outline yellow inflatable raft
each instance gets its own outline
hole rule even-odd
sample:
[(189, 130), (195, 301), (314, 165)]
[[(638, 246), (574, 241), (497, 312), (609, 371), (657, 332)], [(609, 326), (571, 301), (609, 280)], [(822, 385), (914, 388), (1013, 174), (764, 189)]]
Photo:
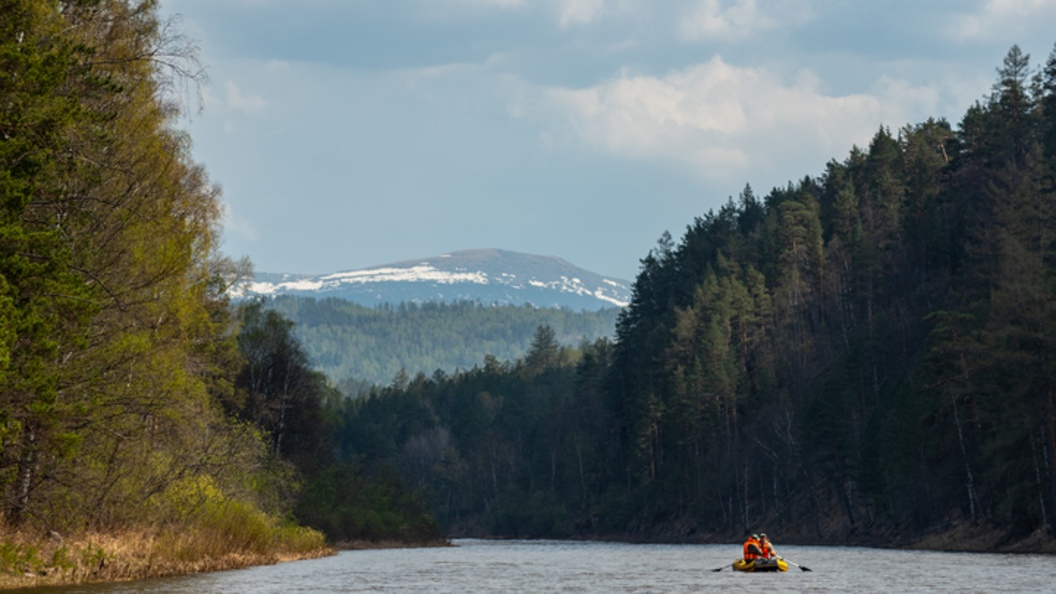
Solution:
[(763, 559), (747, 560), (741, 559), (734, 562), (732, 566), (734, 570), (748, 572), (763, 572), (788, 571), (789, 564), (782, 559), (778, 558), (771, 558), (769, 559)]

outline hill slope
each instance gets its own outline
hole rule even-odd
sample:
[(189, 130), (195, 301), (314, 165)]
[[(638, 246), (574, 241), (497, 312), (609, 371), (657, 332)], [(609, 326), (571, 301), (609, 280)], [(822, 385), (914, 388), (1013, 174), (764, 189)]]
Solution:
[(378, 384), (388, 384), (402, 368), (412, 375), (421, 372), (431, 375), (438, 369), (450, 374), (459, 369), (469, 369), (482, 364), (486, 355), (493, 355), (500, 361), (514, 360), (526, 354), (538, 326), (547, 325), (553, 328), (557, 342), (569, 345), (606, 336), (613, 336), (619, 308), (574, 312), (568, 309), (505, 305), (488, 306), (466, 301), (450, 304), (432, 302), (368, 307), (337, 298), (318, 299), (286, 295), (275, 298), (269, 305), (297, 324), (296, 332), (316, 368), (337, 381), (352, 378)]
[(258, 273), (243, 294), (268, 296), (287, 295), (309, 296), (320, 298), (335, 297), (366, 305), (407, 302), (423, 303), (430, 301), (451, 303), (468, 300), (489, 304), (515, 305), (532, 304), (538, 307), (563, 307), (592, 310), (625, 305), (630, 301), (630, 283), (584, 270), (556, 257), (531, 255), (496, 249), (477, 249), (453, 252), (434, 257), (400, 262), (356, 270), (320, 275)]

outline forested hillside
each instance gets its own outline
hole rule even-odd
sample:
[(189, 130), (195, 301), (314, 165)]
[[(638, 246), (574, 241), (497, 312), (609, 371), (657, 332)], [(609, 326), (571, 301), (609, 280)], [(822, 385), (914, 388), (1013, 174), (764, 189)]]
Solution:
[(1015, 46), (1000, 67), (992, 94), (971, 107), (957, 126), (933, 120), (892, 131), (881, 127), (868, 145), (826, 165), (825, 171), (759, 197), (747, 186), (737, 200), (692, 222), (677, 243), (667, 234), (642, 261), (631, 305), (620, 314), (615, 344), (600, 341), (580, 351), (559, 350), (543, 327), (526, 359), (504, 366), (491, 358), (481, 367), (450, 377), (419, 377), (337, 410), (344, 420), (338, 438), (342, 455), (401, 470), (404, 479), (428, 491), (439, 520), (456, 533), (530, 536), (591, 535), (683, 539), (737, 536), (761, 528), (798, 541), (898, 544), (953, 530), (965, 538), (942, 546), (987, 548), (1010, 545), (1032, 535), (1051, 550), (1056, 522), (1056, 194), (1056, 51), (1037, 73)]
[(559, 342), (567, 345), (614, 335), (619, 308), (575, 312), (565, 309), (504, 305), (487, 305), (467, 301), (452, 303), (438, 302), (389, 304), (367, 307), (336, 298), (316, 299), (308, 297), (281, 296), (267, 302), (267, 306), (281, 313), (296, 324), (296, 333), (316, 368), (336, 381), (351, 379), (370, 384), (387, 384), (402, 370), (411, 375), (421, 372), (431, 374), (437, 370), (449, 373), (479, 365), (488, 354), (502, 361), (518, 359), (526, 353), (537, 326), (546, 325), (553, 329)]
[[(0, 581), (47, 574), (48, 579), (113, 579), (224, 567), (326, 551), (321, 534), (291, 526), (286, 519), (298, 474), (280, 441), (293, 425), (267, 422), (289, 404), (271, 397), (256, 407), (258, 388), (239, 378), (252, 366), (236, 339), (237, 324), (225, 294), (229, 283), (246, 267), (219, 254), (221, 207), (217, 190), (189, 156), (190, 140), (174, 127), (181, 110), (181, 88), (192, 94), (202, 77), (195, 50), (170, 22), (158, 21), (156, 1), (87, 0), (0, 0), (0, 527)], [(123, 538), (126, 554), (118, 559), (109, 545)]]

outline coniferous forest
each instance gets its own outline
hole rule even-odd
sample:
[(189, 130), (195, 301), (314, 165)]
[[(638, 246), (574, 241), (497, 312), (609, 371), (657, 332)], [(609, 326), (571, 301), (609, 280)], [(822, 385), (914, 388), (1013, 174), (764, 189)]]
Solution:
[(619, 316), (616, 341), (601, 340), (578, 349), (559, 346), (549, 328), (541, 327), (526, 358), (505, 364), (492, 357), (468, 372), (404, 378), (364, 399), (344, 402), (334, 411), (338, 457), (371, 472), (397, 473), (426, 499), (439, 523), (453, 534), (512, 536), (600, 536), (680, 540), (730, 538), (763, 528), (801, 542), (907, 544), (951, 533), (956, 541), (931, 540), (934, 546), (992, 548), (1032, 538), (1051, 544), (1056, 514), (1056, 52), (1036, 71), (1016, 46), (999, 66), (991, 94), (973, 105), (956, 126), (942, 120), (877, 131), (870, 142), (822, 171), (761, 196), (746, 186), (737, 199), (693, 221), (678, 242), (666, 234), (642, 261), (632, 302)]
[(295, 332), (316, 369), (346, 384), (386, 384), (402, 370), (412, 374), (418, 371), (434, 372), (437, 368), (448, 373), (478, 365), (489, 354), (501, 360), (512, 360), (525, 356), (537, 326), (545, 325), (553, 329), (559, 343), (572, 344), (614, 334), (619, 308), (607, 308), (595, 311), (492, 304), (488, 305), (469, 301), (386, 304), (370, 307), (335, 298), (316, 299), (309, 297), (279, 296), (266, 302), (266, 307), (277, 311), (296, 324)]

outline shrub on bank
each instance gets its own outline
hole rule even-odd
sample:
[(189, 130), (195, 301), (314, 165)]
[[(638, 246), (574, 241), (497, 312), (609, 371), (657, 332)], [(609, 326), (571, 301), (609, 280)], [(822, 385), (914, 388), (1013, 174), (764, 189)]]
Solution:
[(156, 544), (156, 552), (160, 557), (175, 559), (183, 562), (196, 563), (229, 555), (247, 555), (261, 557), (274, 557), (276, 561), (288, 556), (297, 556), (327, 548), (325, 537), (318, 531), (298, 526), (262, 512), (243, 502), (230, 501), (206, 506), (190, 530), (183, 527), (166, 529), (159, 537)]
[(228, 497), (207, 477), (196, 477), (174, 483), (151, 502), (157, 523), (135, 529), (121, 529), (64, 536), (53, 531), (25, 530), (0, 535), (0, 588), (160, 577), (206, 571), (225, 570), (295, 559), (325, 556), (332, 553), (322, 532), (299, 526), (279, 515), (266, 513), (247, 501)]

